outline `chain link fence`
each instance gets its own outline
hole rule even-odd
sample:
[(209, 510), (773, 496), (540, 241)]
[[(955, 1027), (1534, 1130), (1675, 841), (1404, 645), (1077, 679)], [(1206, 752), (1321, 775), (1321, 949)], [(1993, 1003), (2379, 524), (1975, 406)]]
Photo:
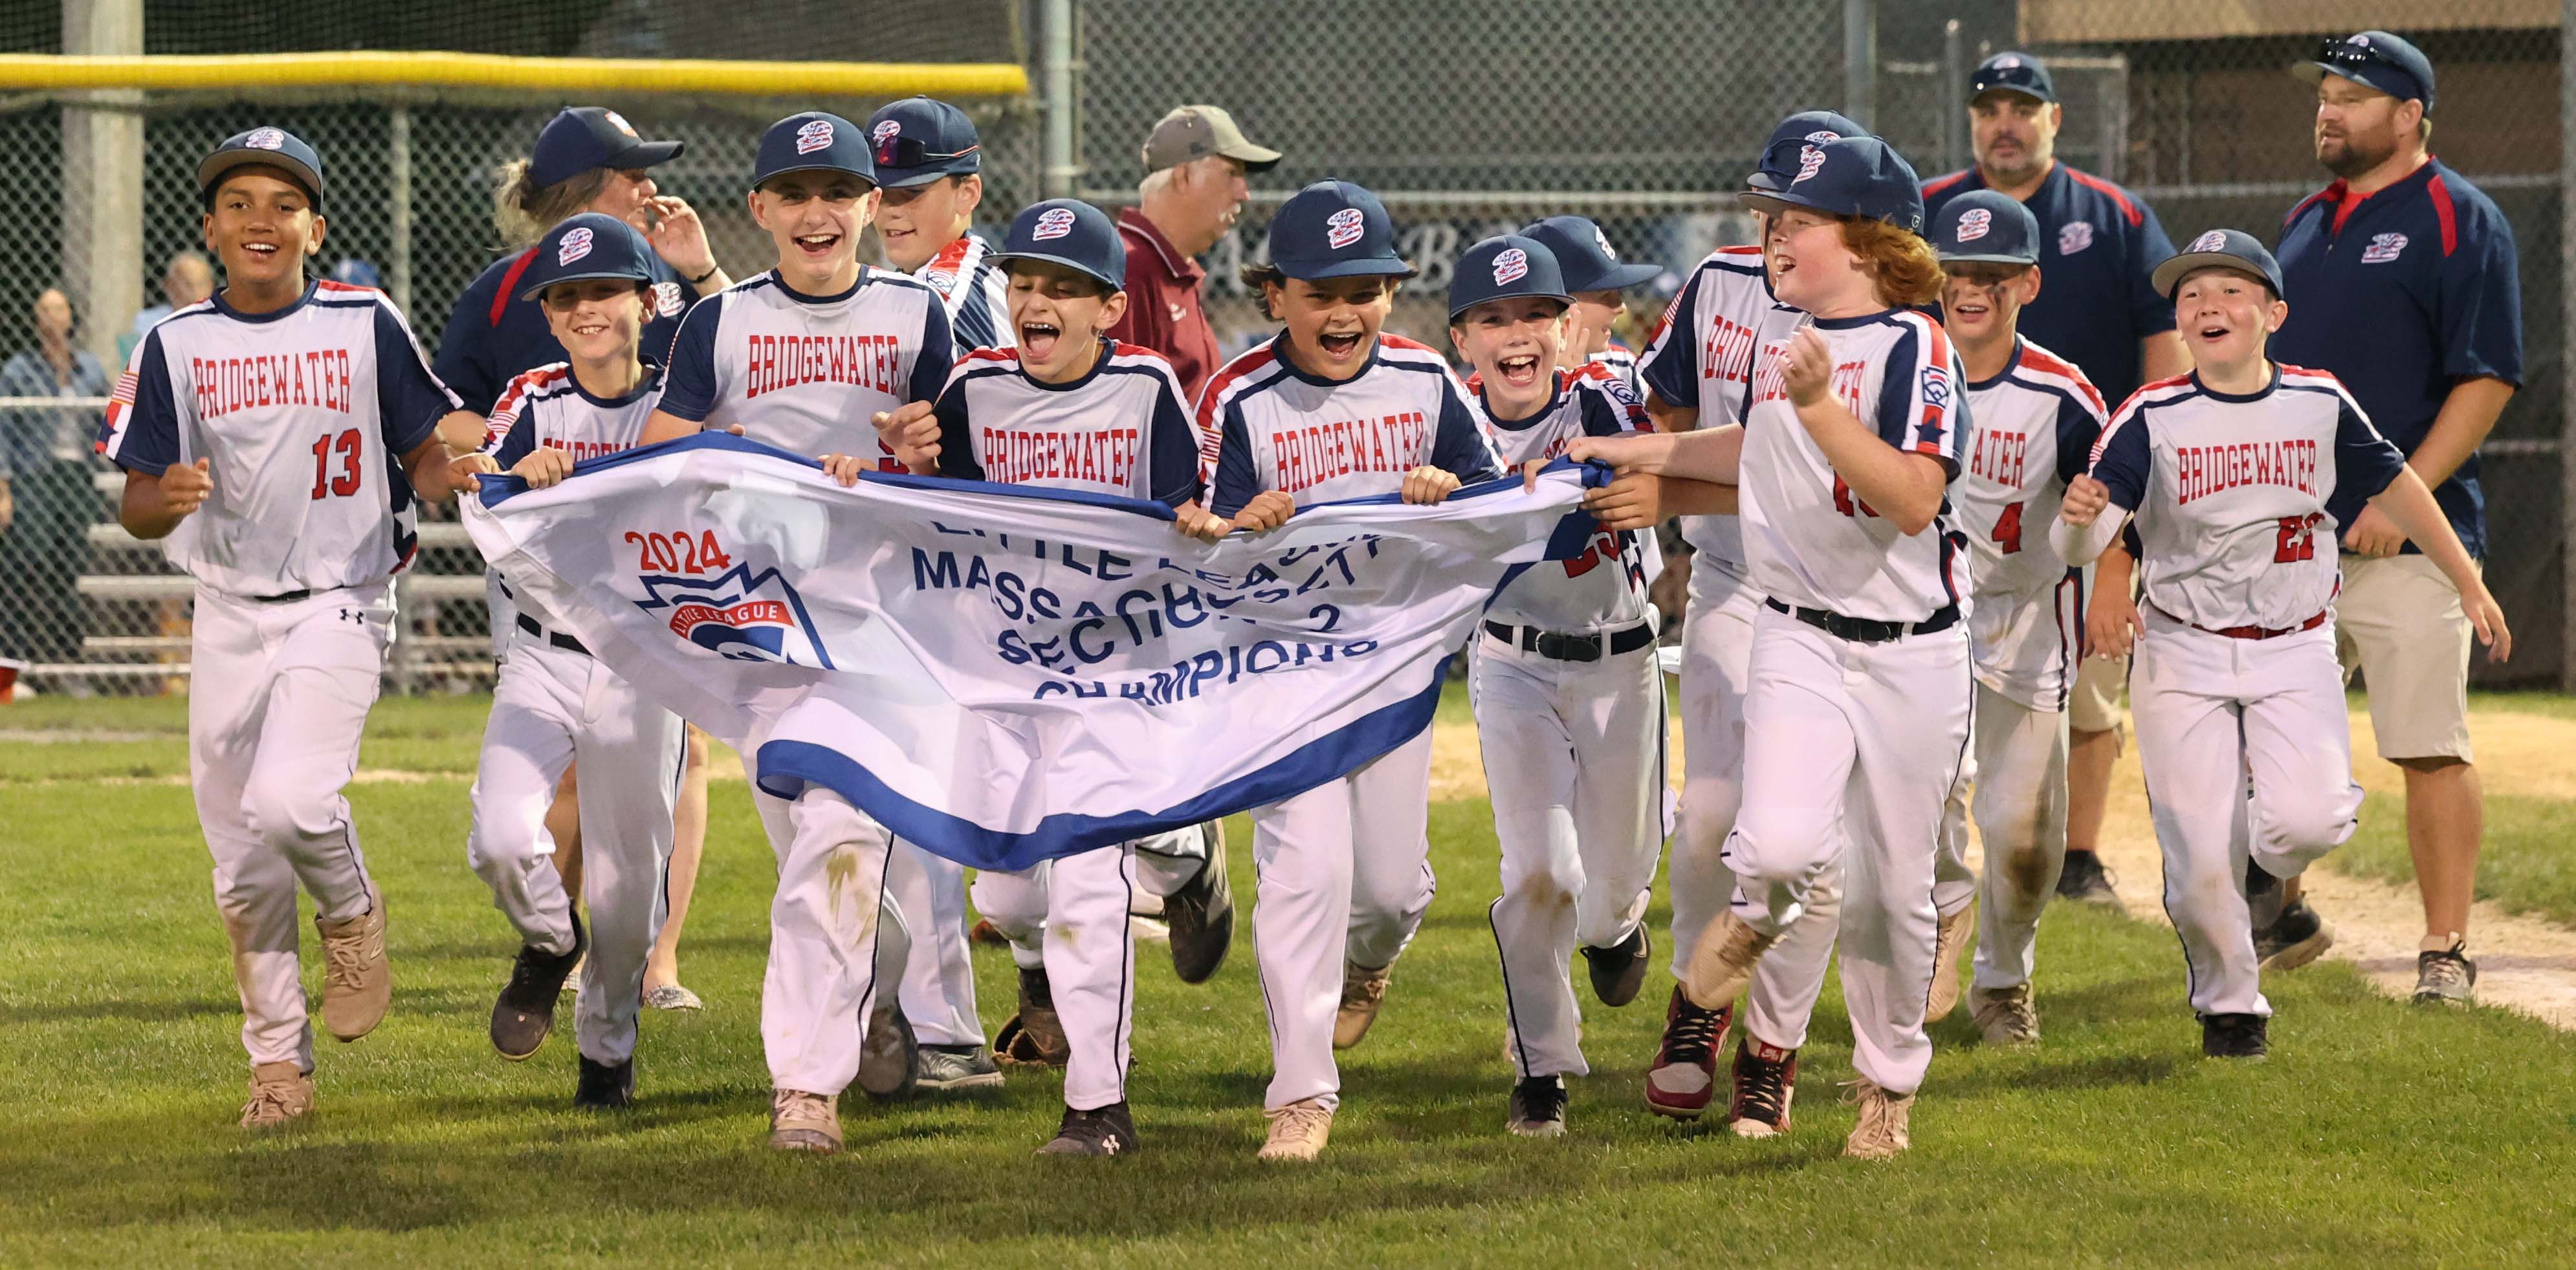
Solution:
[[(1746, 240), (1751, 226), (1730, 199), (1775, 120), (1792, 110), (1835, 107), (1873, 122), (1927, 177), (1971, 163), (1963, 83), (1984, 54), (2018, 47), (2050, 59), (2066, 109), (2059, 158), (2122, 183), (2152, 205), (2176, 241), (2224, 224), (2275, 240), (2283, 212), (2329, 179), (2310, 157), (2311, 90), (2283, 73), (2327, 36), (2374, 24), (2415, 37), (2441, 71), (2434, 150), (2498, 201), (2519, 234), (2525, 335), (2525, 383), (2484, 452), (2492, 546), (2488, 576), (2518, 627), (2514, 679), (2554, 679), (2562, 669), (2564, 421), (2558, 7), (2521, 0), (2464, 0), (2435, 16), (2372, 0), (2334, 7), (2183, 0), (1980, 0), (1906, 5), (1839, 0), (1637, 0), (1611, 7), (1514, 0), (1396, 6), (1347, 0), (1078, 1), (1071, 117), (1075, 193), (1109, 206), (1135, 202), (1144, 134), (1173, 105), (1212, 101), (1285, 157), (1208, 263), (1208, 309), (1229, 352), (1270, 333), (1234, 270), (1262, 254), (1269, 210), (1305, 182), (1341, 176), (1381, 193), (1422, 276), (1405, 289), (1390, 328), (1445, 348), (1443, 294), (1456, 253), (1479, 238), (1566, 211), (1594, 217), (1622, 257), (1665, 265), (1666, 277), (1637, 296), (1625, 337), (1635, 345), (1684, 270), (1714, 246)], [(194, 160), (221, 137), (261, 122), (293, 128), (319, 146), (332, 170), (334, 212), (323, 261), (371, 269), (434, 347), (456, 293), (501, 249), (490, 219), (490, 171), (525, 150), (559, 101), (441, 94), (220, 99), (128, 96), (0, 98), (0, 456), (13, 463), (11, 523), (0, 531), (0, 658), (20, 661), (39, 692), (159, 692), (182, 682), (187, 585), (113, 522), (117, 476), (86, 453), (101, 400), (55, 369), (34, 311), (48, 287), (68, 296), (78, 318), (160, 303), (163, 263), (198, 246)], [(765, 266), (770, 249), (742, 209), (743, 182), (761, 126), (795, 109), (822, 108), (862, 119), (878, 101), (694, 100), (645, 92), (607, 100), (647, 135), (686, 139), (689, 151), (654, 176), (701, 210), (721, 262), (738, 277)], [(900, 42), (797, 36), (796, 14), (831, 16), (790, 2), (730, 26), (661, 0), (582, 5), (586, 27), (549, 17), (544, 51), (600, 56), (906, 57)], [(478, 562), (453, 522), (431, 523), (407, 582), (396, 688), (470, 683), (489, 671)], [(86, 183), (84, 121), (101, 115), (142, 120), (141, 262), (105, 258), (70, 228), (65, 179)], [(1042, 195), (1046, 101), (966, 103), (984, 132), (988, 222)], [(939, 55), (1029, 58), (1045, 0), (976, 0), (973, 15), (1003, 39), (921, 44)], [(880, 34), (965, 10), (898, 3), (871, 18)], [(380, 47), (479, 47), (471, 37), (405, 29)], [(235, 50), (204, 24), (184, 50), (155, 35), (153, 52)], [(101, 350), (111, 380), (116, 334), (81, 326), (69, 343)], [(327, 47), (349, 33), (329, 24), (273, 47)]]

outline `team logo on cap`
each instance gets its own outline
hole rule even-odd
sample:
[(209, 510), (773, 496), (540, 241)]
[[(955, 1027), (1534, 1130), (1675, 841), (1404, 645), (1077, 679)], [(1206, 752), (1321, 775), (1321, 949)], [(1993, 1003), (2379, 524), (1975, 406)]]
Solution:
[(2371, 44), (2370, 37), (2366, 34), (2357, 34), (2348, 38), (2347, 43), (2356, 46), (2367, 47)]
[(1597, 248), (1606, 259), (1615, 261), (1619, 258), (1617, 252), (1600, 228), (1596, 224), (1595, 229), (1595, 239)]
[(2007, 55), (1996, 60), (1993, 64), (1993, 70), (2008, 70), (2019, 69), (2022, 65), (2021, 59), (2015, 56)]
[(2058, 243), (2061, 256), (2077, 254), (2092, 245), (2094, 239), (2092, 223), (2082, 221), (2074, 221), (2062, 226), (2058, 236)]
[(1789, 184), (1794, 185), (1815, 176), (1826, 160), (1826, 153), (1817, 146), (1811, 144), (1802, 148), (1799, 171)]
[(1822, 144), (1833, 141), (1843, 139), (1840, 134), (1830, 129), (1820, 129), (1805, 135), (1803, 139), (1809, 143)]
[(1525, 251), (1519, 248), (1509, 248), (1498, 254), (1493, 263), (1492, 277), (1496, 285), (1506, 285), (1527, 276), (1529, 269), (1529, 262)]
[(901, 131), (900, 120), (890, 118), (878, 122), (870, 132), (877, 151), (879, 163), (894, 164), (895, 152), (894, 143)]
[(286, 134), (280, 129), (273, 127), (262, 127), (252, 131), (245, 136), (242, 144), (247, 147), (268, 150), (281, 150), (286, 140)]
[(800, 126), (796, 134), (796, 152), (800, 155), (808, 154), (830, 147), (833, 143), (833, 123), (828, 119), (814, 119)]
[(557, 254), (558, 267), (568, 266), (591, 253), (594, 241), (594, 233), (589, 227), (583, 226), (570, 229), (560, 241)]
[(1364, 214), (1360, 208), (1343, 208), (1332, 213), (1325, 221), (1327, 242), (1329, 247), (1336, 250), (1347, 247), (1359, 241), (1365, 232)]
[(2226, 243), (2224, 231), (2213, 230), (2205, 233), (2192, 241), (2186, 249), (2186, 253), (2214, 252), (2223, 250)]
[(661, 620), (680, 638), (730, 660), (831, 668), (833, 664), (809, 618), (801, 597), (774, 568), (755, 571), (746, 563), (713, 578), (683, 577), (660, 572), (638, 573), (636, 580), (647, 598), (634, 601), (639, 608)]
[(631, 138), (640, 139), (636, 130), (622, 115), (613, 110), (602, 110), (603, 118), (621, 133)]
[(1991, 228), (1992, 212), (1985, 208), (1972, 208), (1964, 211), (1957, 225), (1956, 242), (1965, 243), (1984, 237)]
[(1066, 237), (1071, 233), (1076, 219), (1075, 214), (1068, 208), (1051, 208), (1041, 213), (1032, 230), (1031, 237), (1033, 241), (1044, 241)]
[(683, 307), (678, 283), (670, 281), (660, 281), (653, 284), (655, 314), (662, 317), (672, 317), (680, 314)]
[(2392, 233), (2375, 234), (2360, 258), (2363, 264), (2386, 263), (2396, 260), (2409, 241), (2405, 233)]

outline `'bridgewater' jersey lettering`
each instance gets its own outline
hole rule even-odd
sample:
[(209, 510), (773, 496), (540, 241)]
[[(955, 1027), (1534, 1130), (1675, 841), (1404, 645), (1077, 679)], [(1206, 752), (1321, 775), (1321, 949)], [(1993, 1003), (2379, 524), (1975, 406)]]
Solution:
[[(1643, 546), (1637, 534), (1625, 531), (1597, 531), (1580, 556), (1563, 561), (1536, 561), (1499, 592), (1486, 614), (1495, 621), (1572, 634), (1625, 629), (1645, 620), (1647, 605)], [(1556, 396), (1529, 418), (1507, 422), (1493, 415), (1489, 398), (1479, 401), (1508, 471), (1529, 460), (1549, 461), (1564, 454), (1578, 438), (1653, 430), (1652, 422), (1616, 372), (1598, 362), (1589, 362), (1577, 371), (1556, 373)]]
[(271, 313), (240, 314), (219, 296), (180, 309), (154, 327), (136, 347), (102, 422), (97, 449), (121, 467), (157, 478), (169, 465), (208, 460), (213, 489), (201, 508), (181, 521), (162, 546), (170, 562), (216, 591), (238, 596), (267, 597), (380, 582), (409, 562), (415, 547), (413, 493), (400, 458), (429, 438), (458, 401), (431, 372), (404, 320), (384, 294), (374, 289), (316, 279), (295, 303)]
[(872, 428), (872, 415), (936, 397), (954, 361), (948, 320), (938, 294), (906, 275), (863, 266), (851, 290), (829, 297), (810, 297), (787, 287), (773, 270), (736, 284), (691, 308), (675, 340), (660, 408), (680, 418), (716, 426), (739, 424), (750, 438), (810, 456), (844, 453), (874, 458), (880, 470), (901, 470)]
[(1397, 492), (1407, 472), (1422, 466), (1440, 467), (1469, 484), (1500, 475), (1499, 461), (1461, 387), (1438, 352), (1414, 341), (1383, 333), (1367, 367), (1348, 381), (1331, 381), (1309, 376), (1291, 364), (1284, 335), (1237, 357), (1212, 379), (1199, 405), (1198, 424), (1203, 444), (1215, 441), (1212, 511), (1229, 518), (1258, 493), (1274, 490), (1290, 493), (1302, 505)]
[(1068, 384), (1049, 384), (1027, 375), (1013, 348), (974, 349), (957, 364), (935, 407), (941, 430), (940, 475), (1008, 484), (1025, 484), (1160, 501), (1175, 507), (1201, 497), (1198, 436), (1184, 407), (1177, 374), (1162, 356), (1134, 345), (1106, 340), (1090, 373)]
[[(1641, 387), (1670, 405), (1699, 411), (1699, 427), (1708, 429), (1741, 422), (1743, 395), (1752, 371), (1756, 328), (1774, 305), (1758, 246), (1722, 246), (1701, 262), (1657, 324), (1637, 367)], [(1695, 548), (1694, 568), (1708, 561), (1740, 577), (1747, 568), (1740, 516), (1682, 516), (1683, 538)]]
[(2038, 345), (2018, 338), (2005, 369), (1989, 380), (1969, 384), (1966, 394), (1974, 420), (1966, 472), (1953, 490), (1957, 521), (1968, 545), (1973, 604), (1969, 616), (1975, 677), (1982, 685), (2033, 710), (2062, 710), (2080, 642), (2082, 575), (2066, 568), (2048, 542), (2069, 479), (2082, 472), (2105, 420), (2105, 404), (2079, 369)]
[(2091, 473), (2108, 488), (2111, 503), (2136, 515), (2145, 599), (2175, 619), (2208, 629), (2295, 627), (2324, 611), (2334, 598), (2339, 578), (2336, 532), (2403, 470), (2404, 456), (2376, 428), (2336, 377), (2326, 372), (2276, 364), (2269, 384), (2251, 395), (2222, 394), (2204, 387), (2195, 374), (2148, 384), (2123, 405), (2094, 448)]
[(530, 370), (515, 378), (505, 390), (489, 420), (483, 448), (506, 471), (540, 446), (566, 451), (577, 464), (635, 447), (662, 394), (663, 375), (659, 367), (649, 366), (634, 390), (617, 398), (599, 398), (581, 387), (567, 363), (557, 363)]

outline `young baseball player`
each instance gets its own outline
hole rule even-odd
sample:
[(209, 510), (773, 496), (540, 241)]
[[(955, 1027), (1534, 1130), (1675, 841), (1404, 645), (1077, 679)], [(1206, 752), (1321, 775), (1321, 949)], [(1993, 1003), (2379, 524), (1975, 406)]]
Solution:
[[(2018, 334), (2017, 317), (2041, 285), (2038, 220), (2020, 201), (1993, 191), (1974, 191), (1949, 201), (1934, 218), (1932, 239), (1945, 274), (1942, 313), (1966, 376), (1966, 397), (1976, 425), (1956, 502), (1969, 553), (1970, 631), (1975, 676), (1972, 762), (1949, 797), (1934, 895), (1941, 926), (1927, 1020), (1945, 1016), (1958, 998), (1957, 958), (1972, 920), (1979, 935), (1970, 1013), (1989, 1043), (2030, 1043), (2039, 1037), (2030, 981), (2038, 920), (2064, 858), (2067, 819), (2068, 700), (2082, 643), (2084, 574), (2038, 547), (2069, 479), (2082, 471), (2105, 419), (2104, 403), (2079, 369)], [(1987, 861), (1982, 880), (1965, 866), (1969, 773), (1974, 773), (1974, 815)]]
[[(578, 961), (585, 969), (577, 1007), (578, 1073), (574, 1105), (599, 1110), (632, 1102), (637, 1024), (645, 967), (663, 911), (663, 874), (669, 860), (684, 741), (678, 717), (644, 702), (528, 596), (516, 596), (513, 639), (502, 663), (475, 779), (468, 859), (524, 942), (491, 1016), (491, 1040), (505, 1059), (529, 1059), (548, 1036), (560, 987)], [(483, 457), (491, 471), (507, 471), (540, 488), (559, 483), (579, 463), (632, 447), (660, 395), (660, 371), (640, 359), (643, 328), (653, 313), (651, 249), (624, 220), (587, 212), (567, 219), (545, 235), (523, 280), (569, 360), (524, 372), (505, 390), (492, 416)], [(580, 875), (591, 920), (585, 930), (554, 867), (543, 820), (563, 770), (578, 760), (588, 774), (580, 807), (588, 853)]]
[[(2120, 408), (2094, 448), (2090, 473), (2071, 481), (2052, 541), (2070, 565), (2095, 558), (2135, 519), (2145, 607), (2122, 611), (2121, 633), (2138, 632), (2130, 687), (2140, 751), (2166, 876), (2166, 905), (2187, 952), (2190, 1004), (2201, 1020), (2204, 1055), (2257, 1060), (2267, 1055), (2269, 1004), (2261, 992), (2253, 936), (2279, 913), (2283, 882), (2352, 836), (2363, 797), (2351, 778), (2350, 734), (2331, 621), (2339, 579), (2336, 533), (2367, 505), (2393, 521), (2458, 588), (2466, 615), (2497, 662), (2510, 656), (2511, 636), (2500, 610), (2432, 494), (2333, 375), (2270, 362), (2266, 342), (2287, 316), (2278, 264), (2259, 241), (2237, 230), (2210, 230), (2154, 270), (2197, 368), (2192, 374), (2147, 385)], [(2248, 790), (2250, 834), (2232, 833), (2239, 790)]]
[[(1554, 1137), (1565, 1131), (1567, 1076), (1589, 1073), (1580, 1048), (1580, 1013), (1570, 980), (1571, 950), (1583, 949), (1595, 994), (1606, 1006), (1626, 1005), (1641, 988), (1651, 951), (1643, 920), (1663, 835), (1665, 709), (1638, 535), (1604, 531), (1575, 559), (1535, 564), (1497, 594), (1472, 645), (1469, 682), (1501, 853), (1502, 894), (1489, 909), (1506, 995), (1506, 1044), (1516, 1076), (1505, 1126), (1520, 1136)], [(1551, 249), (1535, 236), (1502, 236), (1481, 241), (1459, 257), (1449, 291), (1452, 342), (1475, 370), (1481, 406), (1505, 461), (1518, 465), (1554, 459), (1582, 436), (1611, 436), (1652, 426), (1624, 383), (1605, 365), (1559, 370), (1574, 298)]]
[[(1197, 409), (1202, 444), (1216, 444), (1211, 511), (1255, 532), (1276, 528), (1303, 503), (1398, 492), (1407, 502), (1437, 503), (1463, 484), (1499, 475), (1498, 461), (1446, 360), (1428, 346), (1380, 332), (1400, 282), (1416, 271), (1394, 253), (1392, 226), (1377, 196), (1351, 183), (1327, 180), (1305, 187), (1283, 204), (1269, 228), (1270, 265), (1247, 266), (1243, 274), (1284, 328), (1278, 337), (1232, 360), (1211, 381)], [(1358, 1044), (1378, 1013), (1394, 963), (1434, 896), (1426, 833), (1430, 735), (1428, 730), (1348, 776), (1253, 813), (1259, 881), (1253, 925), (1276, 1066), (1264, 1103), (1270, 1123), (1262, 1159), (1313, 1160), (1325, 1146), (1339, 1092), (1332, 1050)]]
[[(970, 351), (957, 365), (931, 416), (908, 427), (889, 418), (897, 455), (916, 473), (1152, 499), (1174, 507), (1183, 531), (1213, 542), (1232, 527), (1203, 510), (1197, 437), (1172, 368), (1157, 354), (1105, 338), (1124, 310), (1125, 251), (1113, 221), (1089, 203), (1052, 199), (1026, 208), (1013, 222), (998, 260), (1009, 278), (1009, 317), (1018, 345)], [(1007, 936), (1023, 976), (1055, 1011), (1066, 1039), (1065, 1116), (1045, 1154), (1117, 1155), (1138, 1145), (1125, 1087), (1134, 980), (1128, 906), (1135, 887), (1156, 873), (1179, 873), (1161, 888), (1174, 891), (1208, 872), (1204, 851), (1175, 871), (1168, 851), (1146, 852), (1152, 843), (1126, 843), (1015, 871), (979, 871), (974, 888), (975, 905)], [(844, 459), (829, 468), (846, 483), (856, 481), (857, 461)]]
[[(1770, 273), (1781, 304), (1758, 327), (1744, 427), (1697, 435), (1613, 438), (1578, 443), (1574, 456), (1604, 458), (1636, 472), (1738, 482), (1752, 582), (1765, 595), (1751, 651), (1743, 805), (1723, 852), (1741, 893), (1698, 939), (1684, 987), (1704, 1010), (1732, 1003), (1783, 931), (1797, 922), (1812, 885), (1842, 864), (1841, 975), (1854, 1032), (1858, 1122), (1844, 1148), (1850, 1158), (1888, 1158), (1908, 1147), (1910, 1108), (1931, 1056), (1922, 1021), (1936, 939), (1931, 884), (1942, 810), (1968, 740), (1970, 667), (1947, 492), (1967, 454), (1958, 362), (1941, 327), (1916, 309), (1938, 295), (1939, 267), (1921, 234), (1922, 206), (1911, 166), (1877, 139), (1804, 143), (1783, 187), (1741, 195), (1767, 213)], [(1762, 1034), (1759, 1014), (1746, 1020), (1752, 1041), (1791, 1051), (1795, 1037)], [(1605, 528), (1640, 527), (1640, 516), (1603, 509)], [(1790, 1003), (1790, 1023), (1802, 1033), (1813, 997)], [(1785, 1095), (1773, 1131), (1788, 1127)]]
[(917, 96), (889, 104), (871, 115), (868, 126), (882, 196), (874, 222), (888, 264), (927, 284), (942, 297), (958, 349), (1012, 346), (1007, 279), (989, 244), (969, 228), (982, 196), (979, 135), (963, 111), (943, 101)]
[[(1720, 856), (1740, 806), (1745, 739), (1743, 712), (1755, 620), (1763, 598), (1748, 579), (1742, 531), (1729, 490), (1700, 486), (1702, 493), (1727, 495), (1720, 514), (1682, 515), (1683, 536), (1695, 548), (1682, 639), (1679, 708), (1685, 740), (1681, 812), (1670, 858), (1672, 974), (1682, 980), (1703, 929), (1731, 902), (1737, 884)], [(1696, 267), (1656, 328), (1640, 366), (1648, 410), (1663, 431), (1684, 432), (1739, 423), (1753, 367), (1753, 330), (1776, 305), (1761, 245), (1721, 246)], [(1810, 998), (1818, 986), (1789, 976), (1823, 973), (1822, 950), (1830, 945), (1838, 919), (1838, 880), (1829, 874), (1809, 883), (1805, 919), (1783, 936), (1783, 957), (1760, 965), (1747, 996), (1747, 1013), (1765, 1018), (1764, 1035), (1789, 1039), (1784, 1051), (1740, 1037), (1727, 1118), (1743, 1132), (1758, 1134), (1783, 1120), (1794, 1086), (1794, 1052), (1804, 1028), (1789, 1026), (1790, 1003)], [(1713, 1100), (1717, 1059), (1734, 1018), (1732, 1001), (1702, 1010), (1677, 983), (1669, 996), (1666, 1025), (1645, 1082), (1646, 1105), (1656, 1114), (1695, 1121)], [(1838, 113), (1815, 111), (1790, 115), (1775, 128), (1749, 184), (1780, 189), (1796, 174), (1804, 146), (1868, 133)], [(1766, 213), (1754, 207), (1757, 239), (1767, 239)]]
[[(870, 149), (857, 126), (837, 116), (811, 111), (775, 122), (761, 139), (748, 202), (752, 217), (775, 240), (779, 264), (693, 307), (676, 339), (663, 395), (642, 438), (648, 444), (714, 424), (795, 452), (820, 456), (852, 454), (885, 471), (900, 467), (868, 425), (873, 415), (936, 397), (953, 360), (947, 318), (936, 293), (911, 278), (860, 264), (856, 241), (878, 198)], [(879, 978), (902, 979), (908, 926), (933, 927), (928, 914), (901, 915), (878, 902), (834, 902), (829, 874), (856, 876), (871, 901), (888, 891), (895, 846), (884, 828), (830, 791), (809, 787), (790, 799), (757, 790), (754, 799), (781, 864), (763, 1006), (763, 1035), (774, 1083), (771, 1146), (828, 1153), (840, 1149), (837, 1095), (856, 1078), (873, 1095), (910, 1087), (907, 1034), (965, 1050), (954, 1079), (993, 1081), (973, 1012), (971, 983), (910, 1021), (877, 991)]]
[(345, 788), (393, 635), (392, 576), (414, 555), (414, 498), (443, 501), (471, 483), (436, 432), (462, 411), (427, 366), (403, 318), (381, 291), (307, 279), (304, 265), (325, 240), (323, 163), (306, 141), (272, 126), (231, 136), (198, 164), (202, 239), (224, 268), (224, 289), (158, 323), (137, 346), (102, 422), (97, 449), (126, 471), (119, 522), (138, 539), (164, 540), (167, 557), (195, 579), (189, 706), (192, 790), (213, 863), (214, 894), (231, 944), (252, 1074), (243, 1127), (284, 1126), (315, 1107), (311, 1034), (300, 976), (296, 889), (312, 895), (325, 961), (322, 1020), (335, 1038), (353, 1042), (377, 1026), (390, 1002), (385, 903), (366, 867)]
[(1560, 354), (1568, 371), (1593, 363), (1605, 367), (1635, 397), (1641, 393), (1637, 355), (1614, 338), (1613, 325), (1626, 308), (1625, 292), (1654, 280), (1663, 271), (1654, 264), (1622, 262), (1598, 224), (1577, 214), (1542, 219), (1523, 228), (1520, 233), (1545, 245), (1556, 259), (1572, 301)]

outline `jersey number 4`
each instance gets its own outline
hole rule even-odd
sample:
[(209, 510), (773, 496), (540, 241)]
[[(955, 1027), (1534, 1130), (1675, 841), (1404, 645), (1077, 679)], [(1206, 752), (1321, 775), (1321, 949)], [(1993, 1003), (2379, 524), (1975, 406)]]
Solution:
[(2022, 526), (2024, 503), (2015, 503), (2005, 507), (1999, 516), (1992, 532), (1992, 540), (1998, 545), (2000, 554), (2006, 555), (2017, 554), (2022, 550)]
[(2313, 560), (2315, 549), (2313, 531), (2322, 518), (2320, 513), (2311, 513), (2303, 516), (2285, 517), (2279, 520), (2274, 562), (2283, 563)]
[[(358, 493), (362, 484), (362, 439), (359, 429), (349, 429), (335, 437), (325, 436), (317, 440), (311, 448), (316, 462), (316, 478), (310, 497), (317, 501), (329, 497), (348, 497)], [(331, 470), (333, 453), (339, 456), (339, 470), (335, 475)]]

